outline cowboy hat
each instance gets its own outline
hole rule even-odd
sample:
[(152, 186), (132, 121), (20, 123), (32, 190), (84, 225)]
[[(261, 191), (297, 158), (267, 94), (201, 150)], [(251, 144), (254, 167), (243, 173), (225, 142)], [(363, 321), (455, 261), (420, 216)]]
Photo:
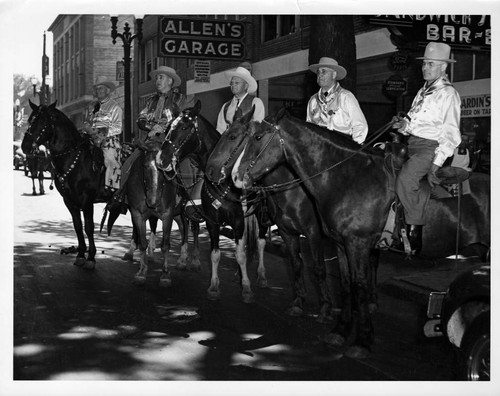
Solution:
[(338, 63), (335, 59), (327, 57), (321, 57), (319, 63), (310, 65), (308, 69), (315, 73), (317, 73), (318, 68), (329, 68), (337, 72), (337, 80), (341, 80), (346, 77), (347, 73), (346, 69), (338, 64)]
[(248, 92), (254, 92), (256, 91), (258, 86), (256, 80), (253, 78), (248, 69), (245, 68), (240, 66), (233, 70), (228, 71), (225, 73), (229, 80), (231, 80), (233, 76), (234, 77), (238, 77), (244, 80), (248, 85)]
[(176, 87), (180, 85), (181, 84), (181, 80), (174, 69), (170, 67), (166, 66), (160, 66), (155, 70), (150, 72), (150, 75), (153, 80), (158, 74), (163, 74), (168, 76), (172, 78), (173, 79), (173, 83), (172, 87)]
[(107, 87), (110, 91), (111, 92), (115, 90), (116, 89), (116, 85), (110, 80), (107, 77), (103, 76), (97, 76), (94, 84), (94, 88), (99, 85), (103, 85)]
[(451, 47), (448, 44), (436, 42), (429, 42), (426, 47), (425, 52), (423, 57), (417, 57), (416, 59), (440, 61), (451, 63), (456, 63), (456, 60), (450, 58)]

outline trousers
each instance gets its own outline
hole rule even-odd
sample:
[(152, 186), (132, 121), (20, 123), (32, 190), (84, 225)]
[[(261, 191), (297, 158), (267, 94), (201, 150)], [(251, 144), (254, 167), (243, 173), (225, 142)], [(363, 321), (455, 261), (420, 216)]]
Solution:
[(114, 136), (104, 140), (101, 145), (101, 148), (103, 152), (105, 168), (106, 168), (105, 175), (105, 186), (113, 189), (117, 189), (120, 187), (121, 171), (121, 145), (118, 136)]
[(409, 158), (404, 164), (400, 172), (396, 181), (396, 192), (403, 206), (406, 223), (414, 225), (425, 225), (425, 213), (431, 192), (429, 184), (420, 182), (427, 174), (431, 168), (435, 154), (439, 142), (414, 136), (411, 136), (408, 141), (408, 152)]

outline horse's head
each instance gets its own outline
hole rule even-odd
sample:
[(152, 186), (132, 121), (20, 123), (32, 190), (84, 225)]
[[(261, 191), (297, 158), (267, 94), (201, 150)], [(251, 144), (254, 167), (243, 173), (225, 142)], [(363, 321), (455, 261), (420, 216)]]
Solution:
[(53, 139), (54, 129), (54, 114), (56, 102), (48, 106), (42, 105), (38, 106), (30, 101), (29, 102), (32, 111), (28, 119), (28, 128), (23, 139), (21, 147), (24, 153), (29, 154), (37, 151), (40, 145), (47, 145)]
[(252, 186), (253, 182), (258, 180), (285, 160), (284, 142), (280, 135), (280, 125), (269, 122), (266, 120), (260, 123), (256, 122), (251, 122), (248, 129), (250, 129), (248, 142), (237, 169), (236, 176), (232, 179), (237, 188), (248, 188)]
[(209, 180), (215, 183), (219, 184), (224, 181), (231, 171), (236, 161), (242, 152), (249, 136), (249, 123), (256, 107), (252, 107), (251, 111), (233, 122), (229, 127), (222, 135), (217, 144), (212, 151), (207, 161), (206, 174)]

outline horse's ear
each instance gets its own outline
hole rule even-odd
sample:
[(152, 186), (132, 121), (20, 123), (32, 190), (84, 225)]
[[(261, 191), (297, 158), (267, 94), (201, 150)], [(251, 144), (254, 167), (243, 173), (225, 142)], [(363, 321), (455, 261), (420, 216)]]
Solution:
[(55, 101), (55, 102), (49, 105), (49, 108), (53, 110), (54, 109), (56, 108), (57, 101)]
[(193, 111), (194, 115), (198, 115), (200, 113), (201, 109), (201, 101), (199, 100), (197, 100), (194, 107)]
[(278, 110), (275, 116), (276, 120), (277, 123), (284, 115), (288, 113), (287, 109), (284, 107), (282, 107), (282, 108)]
[(29, 104), (31, 108), (33, 111), (37, 111), (39, 107), (35, 104), (29, 100)]

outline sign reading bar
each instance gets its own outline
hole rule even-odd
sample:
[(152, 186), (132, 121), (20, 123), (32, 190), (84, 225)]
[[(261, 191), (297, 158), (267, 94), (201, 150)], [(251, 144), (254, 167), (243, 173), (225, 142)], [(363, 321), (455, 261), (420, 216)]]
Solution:
[(491, 19), (489, 15), (376, 15), (369, 18), (370, 23), (387, 26), (396, 26), (404, 28), (412, 29), (412, 37), (417, 41), (424, 42), (435, 41), (447, 43), (456, 48), (479, 47), (483, 49), (491, 50)]
[(208, 60), (196, 60), (194, 64), (194, 82), (205, 83), (210, 83), (211, 65), (210, 61)]
[(483, 117), (491, 115), (491, 94), (485, 94), (483, 95), (469, 96), (465, 97), (461, 97), (461, 117), (469, 118), (470, 117)]
[(160, 56), (206, 59), (219, 59), (240, 60), (245, 57), (245, 46), (244, 42), (245, 32), (245, 26), (242, 22), (225, 20), (209, 20), (186, 18), (182, 18), (162, 17), (160, 22), (159, 43), (159, 52)]

